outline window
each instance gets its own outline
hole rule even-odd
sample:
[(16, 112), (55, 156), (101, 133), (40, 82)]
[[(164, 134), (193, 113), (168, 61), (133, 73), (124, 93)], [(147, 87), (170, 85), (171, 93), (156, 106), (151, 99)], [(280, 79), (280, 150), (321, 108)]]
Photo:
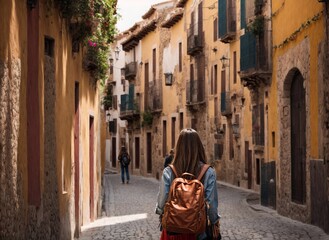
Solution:
[(256, 184), (259, 185), (260, 185), (260, 174), (261, 168), (260, 163), (260, 159), (257, 158), (256, 161)]
[(215, 18), (213, 24), (213, 40), (216, 41), (217, 41), (218, 37), (218, 22), (217, 18)]
[(249, 150), (249, 141), (245, 141), (245, 171), (247, 174), (248, 170), (248, 160), (249, 154), (248, 156)]
[(217, 94), (217, 84), (218, 78), (217, 80), (218, 70), (217, 65), (214, 65), (214, 94)]
[(191, 125), (192, 129), (193, 129), (197, 131), (197, 119), (195, 118), (194, 117), (191, 121)]
[(117, 119), (113, 119), (113, 121), (110, 121), (109, 124), (109, 132), (115, 134), (117, 131)]
[(237, 55), (235, 50), (233, 53), (233, 83), (236, 84), (237, 82)]
[(180, 129), (181, 131), (184, 127), (184, 122), (183, 119), (184, 121), (183, 116), (183, 112), (180, 112)]
[(214, 88), (213, 90), (214, 86), (214, 76), (213, 72), (215, 72), (213, 70), (215, 69), (211, 68), (211, 77), (210, 81), (211, 79), (210, 86), (210, 94), (212, 95), (214, 92)]
[(152, 55), (153, 59), (152, 66), (153, 80), (157, 79), (156, 78), (156, 49), (153, 49), (153, 54)]
[(214, 146), (214, 154), (215, 160), (221, 159), (223, 154), (223, 144), (221, 144), (215, 143)]
[(113, 99), (112, 102), (112, 106), (116, 111), (117, 109), (117, 95), (114, 95), (112, 99)]
[(182, 44), (180, 41), (179, 46), (179, 72), (183, 71), (182, 70)]
[(194, 81), (194, 65), (192, 64), (190, 64), (190, 80), (191, 82)]
[(163, 156), (164, 158), (167, 152), (167, 125), (166, 121), (163, 121), (163, 135), (162, 133), (163, 138), (163, 142), (162, 147)]
[(176, 118), (174, 117), (172, 117), (172, 125), (171, 123), (172, 130), (172, 134), (171, 132), (172, 136), (172, 141), (171, 148), (174, 148), (175, 146), (175, 142), (176, 142), (175, 138), (176, 126)]
[(45, 42), (44, 40), (45, 48), (45, 55), (52, 57), (54, 57), (54, 39), (49, 37), (45, 37)]

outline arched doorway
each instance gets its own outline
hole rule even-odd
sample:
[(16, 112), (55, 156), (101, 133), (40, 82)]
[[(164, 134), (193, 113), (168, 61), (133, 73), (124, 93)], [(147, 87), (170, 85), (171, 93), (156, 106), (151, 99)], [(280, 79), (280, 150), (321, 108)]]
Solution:
[(296, 203), (303, 204), (306, 202), (306, 109), (304, 81), (303, 77), (299, 71), (295, 71), (292, 79), (290, 91), (291, 119), (291, 200)]

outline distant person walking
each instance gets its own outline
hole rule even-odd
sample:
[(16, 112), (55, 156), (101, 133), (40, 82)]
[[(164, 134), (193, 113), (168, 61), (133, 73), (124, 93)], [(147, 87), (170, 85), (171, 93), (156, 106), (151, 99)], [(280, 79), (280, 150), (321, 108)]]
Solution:
[(120, 162), (121, 172), (121, 176), (122, 184), (124, 184), (125, 183), (125, 178), (124, 174), (126, 174), (126, 178), (127, 180), (126, 182), (128, 184), (130, 179), (129, 172), (130, 157), (125, 146), (122, 146), (118, 157), (118, 161)]
[(174, 157), (174, 150), (172, 149), (171, 148), (170, 153), (169, 155), (166, 155), (164, 164), (164, 168), (165, 168), (170, 164), (171, 164)]

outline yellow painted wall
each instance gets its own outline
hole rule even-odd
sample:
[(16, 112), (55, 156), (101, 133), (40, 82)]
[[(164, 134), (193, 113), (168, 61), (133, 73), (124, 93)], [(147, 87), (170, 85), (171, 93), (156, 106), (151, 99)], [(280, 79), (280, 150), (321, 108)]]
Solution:
[[(80, 224), (84, 224), (89, 222), (89, 115), (94, 116), (94, 131), (95, 135), (94, 144), (94, 190), (94, 214), (96, 219), (101, 175), (101, 158), (100, 148), (102, 141), (100, 134), (100, 123), (101, 119), (99, 101), (99, 86), (91, 85), (90, 74), (82, 69), (82, 55), (84, 51), (81, 46), (79, 53), (72, 54), (71, 36), (68, 32), (66, 20), (60, 19), (58, 11), (47, 7), (44, 1), (38, 1), (39, 5), (39, 56), (35, 56), (39, 64), (39, 78), (40, 130), (40, 167), (41, 203), (44, 199), (46, 174), (45, 169), (44, 143), (45, 135), (44, 126), (45, 116), (44, 101), (48, 96), (44, 92), (44, 40), (45, 36), (53, 38), (55, 42), (54, 50), (56, 95), (55, 107), (56, 167), (55, 171), (57, 176), (57, 190), (59, 210), (59, 216), (61, 220), (60, 234), (63, 239), (72, 238), (75, 224), (74, 219), (74, 130), (75, 81), (79, 82), (80, 86), (80, 163), (81, 167), (80, 174), (80, 203), (81, 219)], [(28, 208), (28, 194), (27, 129), (26, 93), (27, 89), (27, 8), (26, 1), (9, 1), (0, 8), (1, 18), (5, 20), (0, 22), (0, 61), (9, 62), (19, 58), (21, 65), (21, 73), (19, 112), (19, 131), (17, 153), (17, 171), (20, 179), (17, 188), (22, 190), (22, 195), (18, 196), (22, 202), (22, 214), (25, 228), (30, 218)], [(45, 221), (46, 212), (37, 216), (39, 222)], [(43, 231), (42, 226), (35, 225), (38, 231)], [(62, 186), (65, 181), (66, 187)], [(22, 235), (26, 234), (24, 229)], [(43, 211), (41, 208), (36, 211)]]
[[(273, 71), (271, 92), (269, 102), (269, 112), (270, 116), (269, 121), (269, 133), (276, 131), (276, 142), (279, 138), (278, 131), (278, 120), (277, 95), (277, 72), (281, 70), (278, 67), (278, 58), (283, 55), (296, 46), (306, 37), (310, 39), (310, 79), (305, 79), (310, 82), (310, 89), (309, 103), (306, 101), (306, 105), (310, 104), (310, 113), (309, 117), (311, 132), (310, 140), (311, 146), (311, 158), (318, 158), (319, 154), (318, 149), (318, 128), (319, 121), (318, 108), (319, 108), (318, 101), (318, 49), (320, 42), (324, 40), (324, 18), (322, 13), (323, 9), (323, 5), (317, 1), (299, 1), (297, 6), (295, 1), (289, 0), (283, 0), (279, 1), (273, 1), (272, 11), (274, 15), (272, 18), (273, 24), (273, 44), (274, 48), (273, 53)], [(270, 152), (270, 158), (277, 159), (277, 149), (272, 149)], [(319, 20), (313, 20), (311, 19), (320, 14)], [(310, 24), (307, 28), (302, 25), (308, 25), (308, 20)], [(274, 145), (278, 148), (278, 143)], [(287, 44), (283, 43), (287, 40)], [(297, 31), (295, 35), (292, 34)]]
[[(184, 30), (183, 29), (183, 23), (181, 19), (180, 21), (173, 26), (169, 30), (170, 41), (166, 47), (166, 51), (170, 52), (170, 59), (167, 52), (161, 67), (165, 73), (167, 69), (170, 69), (170, 72), (173, 73), (173, 83), (170, 87), (165, 85), (165, 79), (164, 75), (159, 77), (163, 79), (162, 83), (163, 103), (163, 112), (165, 116), (169, 114), (177, 111), (177, 107), (181, 108), (180, 106), (186, 101), (186, 97), (177, 95), (181, 93), (180, 89), (185, 88), (186, 80), (186, 76), (183, 77), (183, 69), (179, 73), (179, 43), (182, 42), (182, 61), (186, 51), (186, 42), (182, 34)], [(167, 123), (171, 124), (171, 120)]]

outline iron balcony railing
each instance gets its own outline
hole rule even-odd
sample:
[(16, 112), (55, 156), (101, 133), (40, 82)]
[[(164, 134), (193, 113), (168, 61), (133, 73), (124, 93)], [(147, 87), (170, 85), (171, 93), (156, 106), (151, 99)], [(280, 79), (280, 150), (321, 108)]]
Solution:
[(131, 62), (125, 65), (125, 79), (129, 80), (133, 80), (136, 76), (137, 72), (137, 62)]
[(195, 25), (190, 27), (189, 31), (188, 29), (187, 46), (187, 54), (192, 56), (202, 52), (204, 45), (203, 33), (201, 32), (199, 28), (198, 29), (199, 24), (197, 24)]
[(129, 86), (129, 94), (127, 94), (121, 95), (120, 110), (120, 118), (125, 120), (131, 118), (136, 115), (139, 115), (140, 111), (140, 106), (139, 99), (134, 97), (134, 85), (132, 84), (130, 85)]

